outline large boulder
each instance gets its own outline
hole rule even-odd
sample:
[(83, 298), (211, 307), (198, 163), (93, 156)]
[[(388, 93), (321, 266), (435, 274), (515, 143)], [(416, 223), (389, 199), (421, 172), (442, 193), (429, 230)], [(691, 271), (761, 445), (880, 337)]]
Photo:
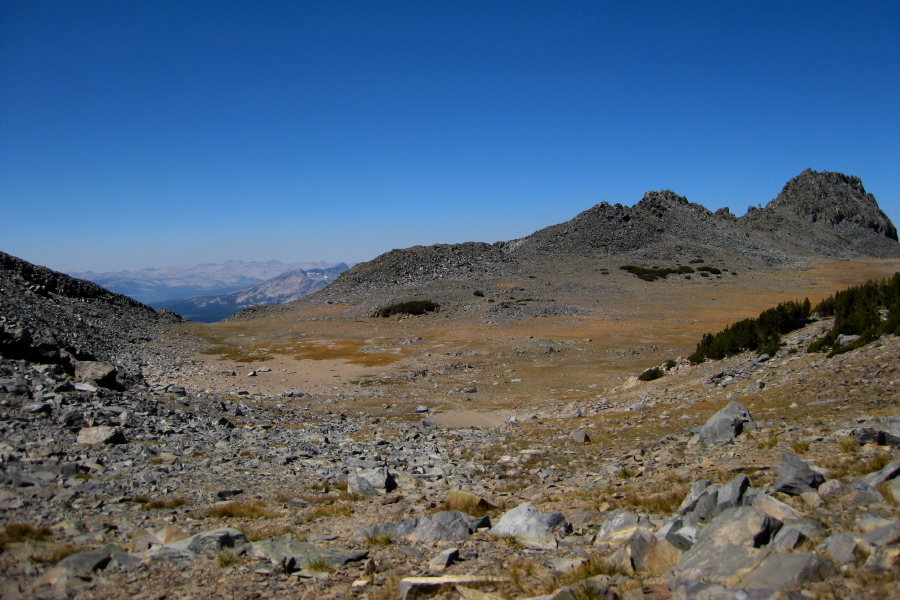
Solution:
[(778, 474), (774, 484), (776, 492), (782, 492), (795, 497), (806, 492), (815, 491), (825, 480), (823, 475), (814, 471), (801, 459), (796, 454), (789, 452), (784, 452)]
[(558, 543), (552, 531), (570, 527), (561, 513), (540, 514), (531, 503), (524, 503), (503, 514), (497, 524), (491, 529), (491, 534), (497, 536), (513, 536), (527, 547), (537, 549), (555, 549)]
[(746, 428), (755, 428), (755, 422), (746, 406), (733, 400), (724, 408), (712, 416), (701, 428), (699, 435), (699, 442), (705, 446), (720, 446), (731, 442)]
[(187, 551), (197, 554), (214, 555), (224, 551), (230, 551), (241, 552), (248, 544), (248, 540), (242, 532), (231, 528), (222, 528), (200, 533), (190, 537), (167, 544), (166, 547), (170, 549)]

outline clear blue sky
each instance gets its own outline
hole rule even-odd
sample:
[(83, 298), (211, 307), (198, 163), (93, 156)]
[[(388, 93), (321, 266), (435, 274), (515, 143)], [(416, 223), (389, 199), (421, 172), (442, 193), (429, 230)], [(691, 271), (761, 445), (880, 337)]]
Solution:
[(900, 4), (896, 0), (837, 2), (511, 1), (305, 2), (6, 0), (0, 4), (0, 250), (61, 270), (110, 270), (240, 260), (364, 261), (393, 248), (422, 244), (512, 239), (565, 220), (601, 201), (635, 204), (647, 190), (670, 189), (712, 209), (729, 205), (736, 214), (775, 198), (786, 181), (808, 167), (858, 175), (896, 225), (900, 225)]

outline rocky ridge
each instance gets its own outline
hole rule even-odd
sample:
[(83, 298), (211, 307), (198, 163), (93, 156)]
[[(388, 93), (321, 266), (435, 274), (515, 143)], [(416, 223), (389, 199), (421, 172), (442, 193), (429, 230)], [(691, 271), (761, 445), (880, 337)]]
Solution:
[(212, 322), (220, 320), (251, 306), (281, 304), (292, 301), (324, 288), (348, 268), (346, 264), (341, 263), (333, 267), (306, 270), (298, 269), (281, 274), (257, 285), (223, 295), (195, 297), (190, 299), (158, 303), (158, 307), (174, 312), (186, 318), (201, 322)]
[(327, 268), (333, 265), (325, 263), (282, 263), (278, 261), (258, 262), (254, 261), (248, 262), (231, 260), (220, 264), (211, 263), (161, 268), (148, 268), (135, 271), (100, 272), (69, 272), (70, 276), (91, 281), (114, 292), (124, 294), (146, 304), (168, 301), (173, 299), (224, 294), (256, 285), (291, 270)]
[[(698, 256), (739, 270), (781, 268), (824, 259), (877, 258), (900, 257), (895, 228), (857, 177), (807, 170), (787, 183), (782, 193), (764, 208), (754, 208), (738, 219), (726, 209), (713, 212), (671, 191), (650, 191), (633, 207), (600, 203), (569, 221), (540, 230), (524, 238), (491, 244), (473, 242), (393, 250), (352, 268), (324, 290), (300, 301), (306, 305), (338, 304), (355, 306), (357, 312), (369, 312), (380, 304), (406, 300), (425, 294), (442, 303), (460, 304), (473, 288), (543, 270), (558, 270), (580, 260), (587, 274), (610, 264), (688, 264)], [(255, 318), (287, 309), (254, 309), (237, 314), (234, 319)], [(574, 314), (581, 310), (576, 306), (542, 307), (554, 314)]]
[(128, 297), (113, 293), (91, 282), (79, 280), (0, 252), (0, 350), (4, 356), (58, 365), (73, 374), (77, 361), (105, 361), (114, 364), (125, 379), (140, 379), (142, 370), (156, 363), (169, 363), (159, 359), (159, 352), (146, 343), (166, 333), (171, 325), (182, 320), (177, 315), (148, 307)]

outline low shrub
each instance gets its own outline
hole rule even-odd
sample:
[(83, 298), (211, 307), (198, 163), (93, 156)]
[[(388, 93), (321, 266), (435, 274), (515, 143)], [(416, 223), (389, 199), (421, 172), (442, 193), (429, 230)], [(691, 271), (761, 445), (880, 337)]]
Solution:
[(268, 508), (264, 502), (258, 499), (247, 502), (231, 502), (215, 506), (207, 510), (206, 514), (211, 517), (220, 518), (244, 518), (248, 519), (269, 518), (277, 516), (277, 513)]
[(644, 371), (639, 375), (638, 379), (642, 381), (651, 381), (660, 378), (664, 376), (664, 371), (658, 367), (654, 367)]
[(389, 305), (378, 309), (374, 312), (372, 316), (386, 318), (397, 314), (422, 315), (431, 312), (439, 312), (440, 306), (438, 303), (428, 300), (413, 300)]
[(643, 280), (651, 282), (665, 278), (671, 274), (688, 274), (696, 272), (693, 268), (686, 265), (682, 265), (674, 268), (660, 268), (654, 267), (650, 268), (632, 265), (626, 265), (619, 268), (628, 272)]
[(708, 359), (721, 359), (747, 350), (770, 354), (775, 354), (780, 347), (780, 336), (800, 328), (808, 322), (812, 311), (810, 302), (807, 298), (804, 302), (792, 301), (781, 303), (774, 308), (763, 311), (758, 317), (745, 319), (732, 324), (718, 334), (705, 334), (698, 344), (695, 352), (688, 357), (691, 362), (696, 364)]
[[(868, 344), (884, 334), (900, 335), (900, 273), (895, 273), (892, 277), (879, 281), (872, 281), (840, 291), (825, 299), (816, 306), (815, 311), (821, 316), (833, 316), (835, 320), (833, 327), (826, 335), (809, 346), (809, 352), (828, 351), (830, 357), (843, 353)], [(838, 338), (842, 335), (860, 335), (859, 339), (849, 344), (841, 345)]]

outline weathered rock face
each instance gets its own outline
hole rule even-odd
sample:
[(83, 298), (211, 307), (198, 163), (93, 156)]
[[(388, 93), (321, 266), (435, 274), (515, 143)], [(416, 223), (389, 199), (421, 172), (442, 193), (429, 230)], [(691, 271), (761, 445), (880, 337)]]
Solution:
[(897, 241), (898, 237), (896, 228), (887, 216), (880, 209), (874, 197), (866, 191), (859, 177), (829, 171), (817, 172), (807, 168), (803, 173), (787, 182), (782, 191), (766, 208), (781, 212), (791, 212), (811, 223), (836, 228), (847, 222)]
[[(522, 238), (491, 244), (472, 242), (450, 245), (440, 244), (392, 250), (368, 262), (357, 264), (325, 289), (297, 302), (305, 304), (350, 303), (367, 313), (382, 303), (408, 300), (424, 292), (439, 298), (442, 293), (453, 298), (454, 285), (478, 286), (500, 277), (520, 275), (532, 271), (536, 261), (574, 257), (627, 257), (637, 260), (688, 262), (698, 254), (750, 268), (806, 262), (812, 258), (900, 257), (896, 228), (856, 177), (808, 170), (787, 184), (781, 194), (765, 208), (753, 208), (737, 220), (726, 208), (713, 212), (671, 191), (649, 191), (634, 207), (604, 202), (591, 207), (566, 222), (546, 227)], [(283, 309), (252, 308), (237, 314), (234, 319), (252, 319)]]
[(755, 424), (746, 406), (733, 400), (724, 408), (711, 417), (702, 427), (699, 434), (699, 442), (706, 446), (719, 446), (731, 442), (742, 432), (745, 427), (754, 428)]
[(737, 223), (747, 231), (767, 238), (790, 250), (826, 257), (845, 258), (856, 256), (889, 257), (897, 255), (897, 229), (888, 217), (881, 211), (872, 195), (866, 192), (859, 178), (833, 172), (818, 172), (808, 169), (786, 184), (782, 192), (763, 209), (752, 208)]
[(155, 310), (124, 296), (112, 293), (91, 282), (79, 280), (0, 252), (0, 342), (0, 355), (10, 358), (61, 365), (73, 374), (76, 360), (106, 361), (120, 367), (119, 376), (129, 380), (140, 376), (140, 362), (148, 362), (146, 342), (167, 330), (170, 325), (181, 320), (177, 315)]

